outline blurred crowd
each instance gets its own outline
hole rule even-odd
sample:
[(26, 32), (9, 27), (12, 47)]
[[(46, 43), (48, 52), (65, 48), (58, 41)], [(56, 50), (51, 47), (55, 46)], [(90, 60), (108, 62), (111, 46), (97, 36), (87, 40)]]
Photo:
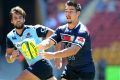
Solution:
[(104, 12), (102, 11), (112, 12), (120, 10), (120, 0), (99, 0), (99, 1), (96, 7), (97, 12)]

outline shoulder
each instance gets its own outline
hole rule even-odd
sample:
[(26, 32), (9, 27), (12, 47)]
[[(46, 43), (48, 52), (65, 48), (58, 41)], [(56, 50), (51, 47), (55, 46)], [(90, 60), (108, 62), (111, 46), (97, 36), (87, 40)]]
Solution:
[(82, 32), (86, 32), (87, 31), (87, 27), (83, 24), (80, 22), (79, 23), (80, 27), (79, 31)]
[(25, 29), (34, 29), (36, 27), (33, 25), (24, 25)]
[(7, 35), (7, 37), (11, 37), (14, 36), (15, 29), (11, 30)]
[(28, 29), (36, 29), (34, 30), (39, 29), (44, 29), (48, 28), (42, 25), (36, 24), (38, 25), (25, 25), (25, 28)]
[(33, 26), (36, 28), (48, 28), (42, 25), (38, 24)]
[(66, 28), (67, 24), (60, 26), (56, 29), (63, 30)]
[(63, 26), (60, 26), (54, 31), (58, 33), (64, 32), (65, 28), (66, 30), (66, 25), (61, 25)]
[(83, 24), (80, 22), (79, 23), (79, 33), (85, 33), (89, 34), (88, 28)]
[(41, 25), (37, 24), (38, 25), (24, 25), (26, 29), (27, 28), (34, 28), (43, 27), (45, 26)]

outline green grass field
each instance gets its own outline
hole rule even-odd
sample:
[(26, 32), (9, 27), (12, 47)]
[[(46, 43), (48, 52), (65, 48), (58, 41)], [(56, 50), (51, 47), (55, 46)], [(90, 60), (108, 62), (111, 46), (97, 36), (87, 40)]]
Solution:
[(120, 80), (120, 66), (107, 66), (106, 69), (105, 76), (106, 74), (106, 79), (104, 80)]

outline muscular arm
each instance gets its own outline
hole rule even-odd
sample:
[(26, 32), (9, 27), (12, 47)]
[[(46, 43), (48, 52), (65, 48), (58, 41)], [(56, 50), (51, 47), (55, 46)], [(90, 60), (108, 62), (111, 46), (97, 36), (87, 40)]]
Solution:
[(80, 48), (81, 47), (74, 45), (70, 47), (62, 50), (60, 51), (54, 52), (54, 58), (63, 58), (72, 56), (76, 54), (80, 49)]
[(45, 59), (52, 59), (59, 58), (63, 58), (71, 56), (76, 55), (76, 54), (80, 49), (80, 47), (76, 45), (74, 45), (70, 47), (59, 51), (53, 52), (45, 52), (41, 53), (43, 54)]
[(48, 31), (46, 37), (46, 38), (50, 37), (54, 32), (54, 30), (53, 30), (49, 28), (48, 27)]

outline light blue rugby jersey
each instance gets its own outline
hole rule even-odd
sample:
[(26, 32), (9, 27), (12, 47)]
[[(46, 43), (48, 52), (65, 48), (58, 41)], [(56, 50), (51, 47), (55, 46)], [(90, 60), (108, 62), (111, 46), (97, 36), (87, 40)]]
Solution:
[(36, 25), (34, 26), (28, 25), (23, 26), (25, 27), (23, 32), (21, 36), (20, 36), (17, 34), (15, 29), (14, 29), (10, 32), (8, 33), (6, 42), (7, 46), (7, 48), (13, 48), (15, 46), (22, 54), (25, 58), (28, 64), (31, 65), (35, 63), (41, 59), (43, 58), (40, 56), (38, 56), (32, 59), (28, 59), (24, 53), (22, 52), (21, 48), (21, 44), (24, 40), (28, 38), (29, 39), (30, 39), (34, 40), (36, 44), (39, 44), (42, 40), (43, 37), (46, 37), (47, 31), (48, 33), (48, 28), (41, 25)]

